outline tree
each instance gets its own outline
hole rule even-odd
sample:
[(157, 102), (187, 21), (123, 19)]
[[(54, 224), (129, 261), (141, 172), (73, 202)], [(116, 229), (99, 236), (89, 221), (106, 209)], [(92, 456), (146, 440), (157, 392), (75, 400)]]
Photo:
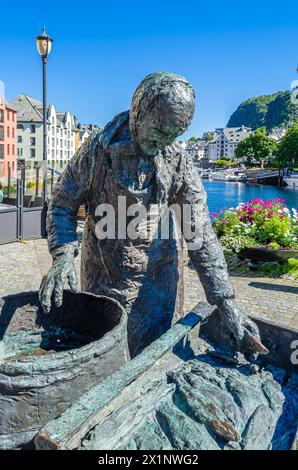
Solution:
[(246, 158), (248, 164), (252, 164), (252, 159), (262, 163), (262, 164), (271, 157), (276, 150), (277, 145), (275, 141), (271, 138), (266, 135), (264, 128), (259, 128), (252, 134), (248, 137), (242, 140), (238, 145), (236, 149), (235, 154), (236, 158), (239, 159)]
[(293, 125), (287, 132), (286, 134), (280, 142), (278, 146), (276, 155), (278, 163), (282, 166), (298, 166), (298, 125)]
[(275, 127), (282, 127), (292, 121), (295, 110), (295, 106), (291, 100), (291, 91), (282, 91), (284, 92), (279, 92), (272, 95), (260, 96), (248, 100), (242, 103), (232, 115), (229, 120), (227, 127), (239, 127), (242, 125), (252, 128), (254, 130), (264, 125), (267, 129), (271, 129)]
[(205, 141), (209, 142), (213, 140), (214, 136), (212, 133), (205, 133), (205, 135), (203, 137)]
[(193, 136), (189, 138), (189, 141), (194, 142), (198, 141), (197, 140), (197, 138)]

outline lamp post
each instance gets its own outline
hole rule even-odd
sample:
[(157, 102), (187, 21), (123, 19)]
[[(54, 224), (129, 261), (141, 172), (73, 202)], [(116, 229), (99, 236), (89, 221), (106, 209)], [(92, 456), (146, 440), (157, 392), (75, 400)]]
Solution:
[(35, 38), (37, 49), (42, 59), (43, 77), (43, 166), (42, 170), (43, 176), (43, 205), (45, 209), (46, 204), (47, 192), (47, 123), (46, 114), (47, 116), (46, 83), (46, 66), (48, 57), (51, 51), (53, 39), (49, 36), (46, 33), (45, 27), (43, 27), (42, 34)]

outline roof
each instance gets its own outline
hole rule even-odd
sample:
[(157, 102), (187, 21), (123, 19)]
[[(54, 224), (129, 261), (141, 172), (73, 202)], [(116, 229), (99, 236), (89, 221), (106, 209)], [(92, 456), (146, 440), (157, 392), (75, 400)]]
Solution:
[[(43, 104), (42, 102), (23, 93), (14, 99), (9, 102), (9, 106), (14, 107), (18, 114), (18, 121), (23, 122), (43, 122)], [(57, 120), (57, 126), (59, 127), (66, 122), (66, 112), (56, 112)], [(75, 131), (75, 118), (71, 114), (72, 130)], [(49, 110), (50, 106), (49, 104), (46, 109)], [(48, 125), (50, 122), (48, 119)]]
[(100, 127), (98, 125), (94, 124), (90, 124), (78, 123), (77, 127), (79, 131), (86, 131), (90, 134), (92, 131), (93, 130), (100, 130)]
[(235, 127), (225, 128), (221, 130), (218, 130), (214, 136), (213, 140), (209, 142), (211, 144), (216, 142), (222, 134), (223, 133), (227, 140), (237, 143), (250, 135), (252, 131), (252, 129), (248, 127), (242, 126), (238, 127)]
[(9, 105), (14, 107), (17, 111), (18, 115), (18, 121), (35, 122), (42, 122), (43, 118), (41, 110), (42, 108), (42, 103), (39, 101), (25, 94), (20, 94), (16, 99), (9, 101)]
[(188, 141), (186, 144), (186, 149), (195, 149), (200, 150), (198, 149), (203, 149), (208, 146), (208, 142), (202, 140), (198, 140), (196, 141)]
[(5, 102), (5, 107), (13, 111), (17, 112), (17, 110), (13, 105), (6, 101)]
[(86, 133), (88, 135), (92, 132), (85, 129), (83, 130), (79, 130), (79, 138), (82, 139)]

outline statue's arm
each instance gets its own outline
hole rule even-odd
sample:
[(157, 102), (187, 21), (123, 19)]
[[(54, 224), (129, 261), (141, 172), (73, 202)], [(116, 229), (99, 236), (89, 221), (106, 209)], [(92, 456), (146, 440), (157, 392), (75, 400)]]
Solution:
[(216, 235), (213, 230), (208, 209), (206, 192), (200, 178), (198, 172), (191, 159), (188, 155), (184, 155), (181, 167), (183, 170), (183, 183), (179, 193), (179, 201), (182, 206), (181, 211), (183, 215), (182, 220), (182, 224), (183, 234), (187, 244), (188, 253), (194, 268), (198, 274), (206, 295), (208, 302), (213, 305), (216, 305), (224, 299), (231, 299), (235, 297), (234, 290), (228, 272), (226, 263), (221, 245)]
[[(267, 349), (261, 343), (257, 326), (250, 320), (236, 303), (234, 290), (229, 275), (221, 244), (213, 230), (207, 205), (206, 193), (198, 173), (190, 157), (185, 155), (183, 169), (183, 184), (180, 191), (180, 202), (190, 208), (186, 215), (192, 214), (183, 218), (183, 231), (187, 244), (189, 256), (202, 284), (209, 303), (217, 306), (222, 319), (232, 334), (240, 351), (254, 353), (268, 353)], [(188, 237), (191, 229), (194, 234), (192, 238)], [(182, 211), (185, 215), (185, 206)]]
[(77, 290), (78, 284), (74, 261), (75, 256), (79, 253), (76, 230), (77, 226), (77, 213), (81, 204), (87, 201), (89, 188), (92, 178), (99, 145), (99, 134), (93, 133), (69, 162), (65, 170), (56, 185), (49, 206), (47, 220), (48, 244), (53, 260), (52, 266), (47, 274), (43, 277), (39, 292), (39, 298), (42, 308), (46, 314), (50, 311), (53, 299), (55, 306), (59, 307), (62, 303), (64, 286), (67, 282), (73, 291)]
[(80, 205), (86, 202), (95, 162), (99, 136), (93, 132), (69, 162), (65, 170), (56, 184), (49, 205), (47, 217), (47, 229), (49, 250), (51, 253), (58, 248), (71, 244), (77, 246), (77, 213)]

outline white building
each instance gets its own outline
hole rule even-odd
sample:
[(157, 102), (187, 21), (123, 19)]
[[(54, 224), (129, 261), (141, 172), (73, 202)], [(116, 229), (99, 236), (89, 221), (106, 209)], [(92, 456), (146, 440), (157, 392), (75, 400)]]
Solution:
[(288, 130), (284, 127), (280, 128), (273, 128), (268, 135), (268, 136), (274, 140), (278, 143), (285, 135), (287, 131)]
[(185, 148), (187, 152), (191, 155), (193, 159), (196, 163), (206, 157), (208, 149), (208, 142), (202, 140), (192, 141), (191, 140), (186, 143), (186, 147)]
[(91, 124), (86, 124), (78, 123), (77, 126), (77, 146), (76, 150), (78, 150), (80, 147), (85, 141), (89, 136), (93, 130), (100, 130), (100, 129), (97, 125)]
[[(43, 108), (41, 102), (25, 94), (22, 94), (10, 102), (17, 110), (17, 118), (18, 122), (17, 129), (17, 154), (18, 160), (25, 161), (26, 166), (30, 168), (40, 165), (43, 159), (43, 124), (42, 114)], [(57, 112), (54, 105), (49, 105), (47, 109), (47, 149), (48, 167), (56, 169), (63, 169), (75, 152), (76, 126), (75, 117), (69, 112)]]
[(208, 147), (207, 156), (210, 161), (214, 161), (227, 158), (230, 159), (234, 159), (237, 146), (241, 141), (247, 137), (252, 134), (252, 129), (244, 126), (240, 126), (242, 127), (216, 129), (213, 139), (208, 143)]

